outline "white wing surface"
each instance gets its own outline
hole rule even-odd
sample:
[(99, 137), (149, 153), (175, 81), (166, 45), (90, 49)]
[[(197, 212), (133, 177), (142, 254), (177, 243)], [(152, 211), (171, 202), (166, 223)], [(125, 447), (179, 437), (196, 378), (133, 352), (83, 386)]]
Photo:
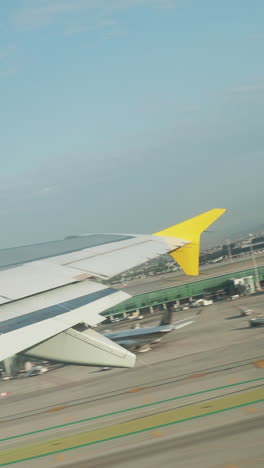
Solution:
[[(129, 297), (126, 293), (102, 285), (92, 281), (84, 281), (54, 289), (46, 292), (4, 304), (0, 307), (0, 361), (12, 355), (22, 352), (47, 359), (78, 364), (123, 366), (128, 367), (134, 364), (135, 359), (132, 354), (127, 352), (110, 341), (106, 343), (99, 334), (95, 332), (84, 341), (81, 333), (75, 330), (70, 333), (71, 328), (79, 324), (88, 324), (91, 328), (105, 319), (99, 313), (125, 300)], [(64, 345), (69, 342), (72, 335), (70, 348)], [(48, 344), (47, 349), (43, 348), (44, 341)], [(53, 354), (48, 356), (52, 344)], [(79, 351), (77, 356), (75, 351), (77, 347)], [(52, 343), (46, 342), (53, 338)], [(35, 347), (39, 348), (35, 354)], [(86, 345), (84, 350), (80, 349)], [(67, 331), (68, 333), (61, 333)]]
[[(91, 244), (102, 241), (102, 236), (91, 235), (38, 245), (38, 251), (34, 245), (31, 252), (28, 246), (15, 249), (16, 257), (10, 248), (0, 252), (0, 285), (0, 299), (2, 303), (35, 294), (92, 277), (106, 280), (124, 271), (130, 269), (162, 254), (168, 253), (171, 249), (170, 245), (162, 238), (151, 236), (135, 236), (105, 235), (106, 244), (94, 245), (90, 247), (85, 246)], [(173, 242), (177, 247), (184, 246), (187, 242), (179, 239)], [(82, 250), (78, 249), (79, 244), (84, 246)], [(7, 255), (6, 250), (11, 255)], [(17, 265), (20, 260), (21, 264)]]
[(204, 214), (151, 236), (143, 235), (117, 235), (109, 234), (74, 236), (58, 241), (9, 249), (0, 249), (0, 361), (17, 353), (25, 353), (35, 356), (58, 361), (87, 365), (103, 365), (125, 367), (134, 366), (135, 357), (93, 330), (81, 332), (80, 324), (86, 324), (86, 327), (94, 327), (104, 319), (100, 313), (130, 297), (125, 293), (101, 284), (102, 279), (106, 280), (158, 256), (167, 253), (176, 258), (175, 252), (179, 251), (179, 262), (187, 274), (197, 274), (198, 269), (200, 233), (222, 214), (224, 210), (212, 210)]

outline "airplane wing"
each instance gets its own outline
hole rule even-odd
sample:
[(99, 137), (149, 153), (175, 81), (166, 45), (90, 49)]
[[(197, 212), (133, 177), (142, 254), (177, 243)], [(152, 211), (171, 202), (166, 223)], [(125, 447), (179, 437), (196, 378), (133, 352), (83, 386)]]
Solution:
[(185, 319), (177, 321), (178, 322), (174, 322), (170, 325), (172, 326), (174, 330), (177, 330), (189, 325), (193, 323), (195, 321), (190, 319), (194, 318), (196, 317), (192, 316)]
[[(18, 353), (64, 362), (86, 365), (95, 365), (129, 367), (134, 366), (135, 356), (91, 329), (87, 331), (87, 327), (93, 327), (105, 319), (100, 313), (130, 297), (125, 293), (101, 284), (102, 279), (106, 281), (120, 273), (130, 269), (162, 254), (168, 253), (173, 256), (177, 250), (181, 250), (190, 245), (194, 261), (197, 262), (197, 235), (225, 211), (216, 209), (199, 216), (193, 219), (194, 239), (190, 233), (190, 219), (185, 230), (184, 223), (151, 236), (145, 235), (116, 235), (110, 234), (74, 236), (58, 241), (9, 249), (0, 250), (0, 361)], [(189, 265), (190, 253), (187, 249), (187, 263), (182, 266), (187, 274), (196, 274)], [(86, 332), (82, 334), (82, 326), (86, 328)], [(180, 226), (178, 238), (177, 226)]]
[(182, 328), (193, 323), (193, 320), (190, 320), (195, 316), (192, 316), (185, 319), (179, 320), (175, 322), (170, 324), (147, 327), (117, 331), (115, 332), (105, 332), (104, 336), (119, 344), (121, 346), (127, 349), (130, 349), (134, 347), (151, 343), (163, 337), (168, 333)]

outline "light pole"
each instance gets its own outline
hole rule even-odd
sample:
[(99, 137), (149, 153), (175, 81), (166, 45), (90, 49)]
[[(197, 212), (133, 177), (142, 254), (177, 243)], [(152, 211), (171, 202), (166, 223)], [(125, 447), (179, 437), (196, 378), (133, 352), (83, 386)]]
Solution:
[(228, 254), (229, 259), (232, 264), (233, 261), (231, 247), (231, 241), (229, 240), (227, 240), (227, 244)]
[(249, 243), (250, 251), (252, 259), (253, 266), (255, 273), (255, 279), (256, 289), (259, 290), (261, 289), (260, 284), (258, 269), (254, 252), (254, 250), (252, 242), (253, 235), (251, 234), (249, 234)]

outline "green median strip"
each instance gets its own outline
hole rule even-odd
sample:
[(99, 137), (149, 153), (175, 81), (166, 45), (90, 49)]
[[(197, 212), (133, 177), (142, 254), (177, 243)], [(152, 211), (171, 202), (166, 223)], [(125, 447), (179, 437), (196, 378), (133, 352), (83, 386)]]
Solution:
[(96, 429), (42, 442), (15, 448), (4, 451), (0, 454), (0, 466), (5, 466), (24, 461), (27, 461), (67, 451), (117, 439), (158, 429), (207, 416), (224, 412), (259, 403), (264, 402), (264, 389), (257, 389), (210, 400), (206, 402), (201, 402), (151, 415), (138, 418), (131, 421), (117, 423), (113, 425)]
[(0, 442), (2, 442), (27, 436), (56, 429), (74, 425), (91, 421), (133, 411), (153, 406), (170, 402), (185, 398), (216, 391), (256, 382), (264, 380), (264, 377), (262, 377), (253, 379), (234, 383), (229, 385), (221, 386), (192, 393), (188, 394), (181, 395), (167, 399), (154, 402), (142, 405), (136, 406), (113, 412), (99, 415), (58, 425), (44, 428), (38, 430), (15, 435), (0, 439)]

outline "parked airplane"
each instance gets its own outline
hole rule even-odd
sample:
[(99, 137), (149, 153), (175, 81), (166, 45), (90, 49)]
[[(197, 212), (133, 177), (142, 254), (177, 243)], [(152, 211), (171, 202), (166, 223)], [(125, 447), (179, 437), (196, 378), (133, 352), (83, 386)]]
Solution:
[(147, 351), (151, 349), (149, 345), (156, 342), (161, 341), (167, 334), (171, 332), (182, 328), (193, 323), (193, 319), (195, 316), (188, 317), (187, 319), (181, 320), (171, 323), (172, 315), (172, 310), (165, 313), (159, 325), (155, 326), (122, 330), (114, 332), (102, 332), (104, 336), (118, 344), (124, 348), (140, 352)]
[(200, 234), (224, 213), (224, 209), (214, 209), (193, 218), (152, 235), (115, 235), (109, 234), (77, 236), (72, 236), (63, 240), (30, 246), (19, 247), (15, 249), (2, 249), (0, 253), (0, 362), (18, 352), (37, 358), (82, 365), (121, 367), (133, 367), (135, 363), (135, 355), (90, 328), (83, 331), (82, 324), (93, 327), (104, 320), (102, 312), (124, 301), (130, 297), (127, 293), (102, 284), (101, 279), (107, 280), (152, 258), (168, 253), (178, 262), (187, 275), (198, 275), (199, 268)]

